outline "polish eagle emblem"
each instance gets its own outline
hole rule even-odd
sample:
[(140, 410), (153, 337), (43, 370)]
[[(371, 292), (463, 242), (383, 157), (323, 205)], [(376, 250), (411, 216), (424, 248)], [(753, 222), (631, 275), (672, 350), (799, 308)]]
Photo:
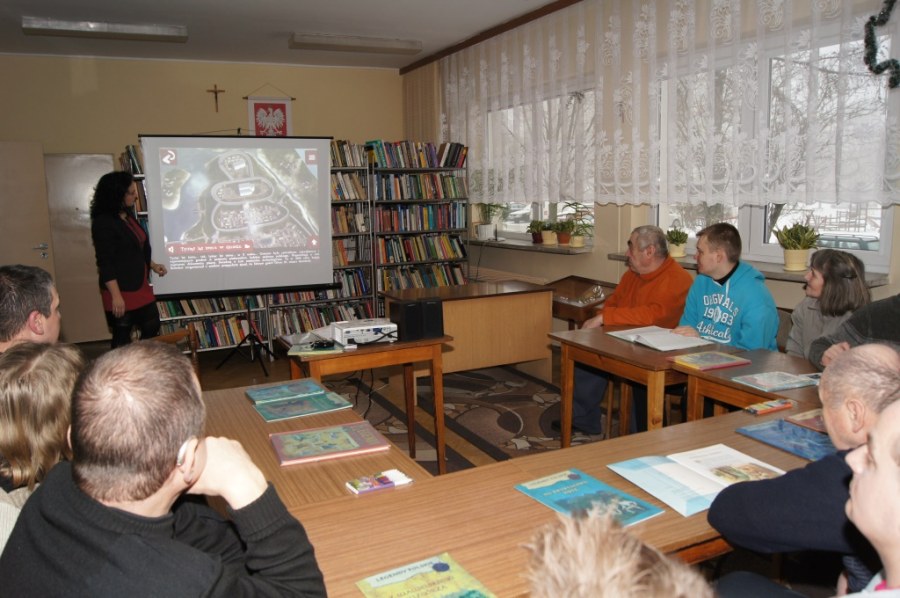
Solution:
[(257, 133), (264, 136), (282, 136), (286, 135), (285, 126), (286, 118), (284, 110), (279, 107), (274, 108), (270, 106), (268, 107), (258, 107), (255, 117)]

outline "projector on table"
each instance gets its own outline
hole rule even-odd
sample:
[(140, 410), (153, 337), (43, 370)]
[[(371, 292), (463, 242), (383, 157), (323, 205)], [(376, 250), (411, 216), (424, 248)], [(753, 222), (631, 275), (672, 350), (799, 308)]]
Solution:
[(374, 318), (339, 322), (332, 323), (334, 340), (344, 346), (364, 344), (378, 342), (395, 342), (398, 338), (397, 325), (385, 318)]

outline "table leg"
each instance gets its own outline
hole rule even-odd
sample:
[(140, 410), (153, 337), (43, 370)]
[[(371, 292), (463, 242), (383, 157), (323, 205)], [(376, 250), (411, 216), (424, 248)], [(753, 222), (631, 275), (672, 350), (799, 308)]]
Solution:
[(289, 357), (290, 363), (290, 380), (298, 379), (303, 377), (303, 371), (299, 362), (296, 358)]
[(408, 363), (403, 365), (404, 392), (407, 420), (409, 453), (410, 457), (414, 459), (416, 454), (415, 427), (416, 427), (415, 416), (415, 399), (414, 388), (415, 384), (414, 369), (414, 364)]
[(434, 345), (431, 363), (431, 370), (434, 399), (434, 412), (435, 434), (436, 449), (438, 466), (438, 474), (446, 474), (445, 435), (444, 408), (443, 376), (442, 359), (442, 345)]
[(702, 419), (703, 405), (703, 397), (701, 394), (698, 381), (695, 377), (689, 375), (687, 386), (687, 421), (692, 421)]
[(658, 429), (663, 426), (663, 415), (665, 400), (665, 372), (652, 372), (648, 375), (647, 388), (647, 400), (648, 430)]
[(321, 383), (322, 379), (322, 372), (320, 367), (317, 361), (307, 362), (308, 376)]
[(561, 343), (561, 370), (560, 374), (561, 396), (560, 401), (561, 405), (560, 414), (561, 438), (561, 447), (566, 448), (570, 446), (571, 442), (572, 429), (573, 407), (574, 363), (570, 353), (570, 349), (569, 345), (565, 343)]

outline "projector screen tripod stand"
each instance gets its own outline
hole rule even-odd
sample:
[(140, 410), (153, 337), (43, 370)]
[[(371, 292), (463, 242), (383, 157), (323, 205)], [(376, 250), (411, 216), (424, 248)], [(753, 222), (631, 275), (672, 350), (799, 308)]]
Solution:
[(243, 338), (215, 368), (220, 369), (235, 353), (241, 353), (241, 350), (245, 345), (249, 347), (249, 362), (258, 359), (265, 376), (268, 377), (268, 372), (263, 358), (267, 354), (270, 360), (274, 361), (276, 357), (269, 347), (262, 339), (258, 333), (256, 322), (251, 318), (250, 299), (247, 298), (246, 320), (248, 324), (248, 331)]

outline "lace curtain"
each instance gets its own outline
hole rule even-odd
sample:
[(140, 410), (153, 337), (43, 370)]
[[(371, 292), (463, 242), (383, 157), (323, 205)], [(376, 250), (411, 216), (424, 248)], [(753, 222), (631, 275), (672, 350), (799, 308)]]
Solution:
[[(880, 0), (587, 0), (452, 55), (440, 61), (442, 138), (467, 142), (472, 200), (490, 203), (571, 201), (624, 204), (701, 202), (739, 206), (790, 203), (900, 202), (900, 88), (889, 90), (886, 76), (872, 75), (864, 65), (864, 22), (883, 7)], [(880, 61), (900, 54), (900, 13), (876, 30)]]

